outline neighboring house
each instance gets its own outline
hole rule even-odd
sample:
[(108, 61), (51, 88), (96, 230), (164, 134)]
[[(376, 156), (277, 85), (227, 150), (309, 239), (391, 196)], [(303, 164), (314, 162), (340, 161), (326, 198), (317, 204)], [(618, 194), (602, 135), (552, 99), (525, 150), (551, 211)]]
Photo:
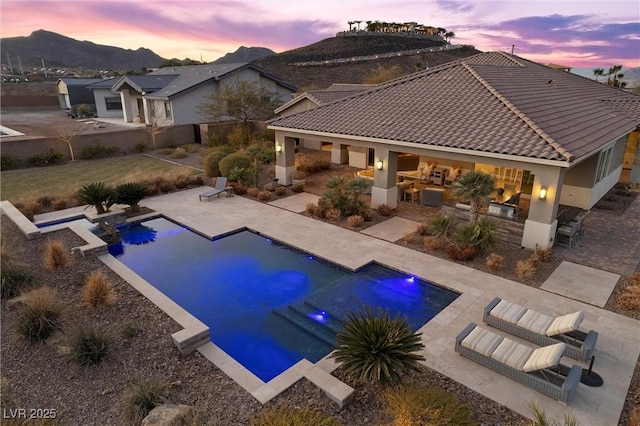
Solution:
[(143, 76), (124, 76), (117, 80), (112, 89), (120, 94), (124, 120), (128, 122), (138, 121), (150, 125), (166, 126), (188, 124), (198, 124), (204, 121), (200, 114), (199, 107), (211, 94), (220, 89), (221, 86), (239, 81), (252, 81), (271, 91), (284, 103), (290, 99), (296, 88), (248, 63), (238, 63), (234, 64), (214, 64), (163, 68)]
[(268, 123), (268, 128), (275, 130), (279, 151), (276, 162), (276, 179), (289, 185), (295, 166), (294, 150), (297, 140), (314, 140), (332, 144), (332, 161), (365, 168), (376, 162), (371, 193), (372, 208), (384, 203), (395, 208), (398, 198), (396, 180), (399, 159), (406, 155), (418, 156), (421, 164), (432, 162), (449, 169), (458, 164), (463, 170), (481, 170), (494, 175), (500, 182), (512, 184), (530, 198), (529, 212), (524, 227), (522, 246), (530, 248), (551, 246), (554, 242), (559, 204), (589, 209), (619, 181), (626, 145), (636, 140), (640, 127), (640, 97), (564, 71), (555, 70), (519, 57), (499, 52), (488, 52), (446, 64), (391, 81), (309, 110), (274, 119)]
[(104, 79), (86, 86), (89, 90), (93, 92), (94, 101), (96, 108), (96, 115), (100, 118), (123, 118), (123, 111), (120, 93), (112, 89), (118, 78), (116, 77)]
[(85, 104), (93, 105), (95, 101), (94, 100), (93, 93), (86, 87), (89, 85), (101, 81), (100, 79), (87, 79), (65, 78), (60, 78), (56, 84), (56, 89), (61, 109), (66, 110), (76, 105)]

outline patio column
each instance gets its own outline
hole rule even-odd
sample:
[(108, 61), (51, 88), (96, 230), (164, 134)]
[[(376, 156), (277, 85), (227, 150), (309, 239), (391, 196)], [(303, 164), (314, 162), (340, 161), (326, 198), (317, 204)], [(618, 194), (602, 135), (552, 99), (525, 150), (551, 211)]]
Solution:
[[(564, 177), (565, 169), (557, 167), (548, 167), (544, 169), (536, 170), (531, 199), (529, 214), (525, 224), (521, 246), (532, 249), (551, 247), (554, 243), (557, 226), (557, 212), (560, 199), (560, 193), (561, 187)], [(540, 193), (542, 188), (546, 189), (546, 194), (544, 199), (540, 199)]]
[(336, 164), (347, 164), (349, 161), (349, 153), (346, 145), (334, 143), (331, 152), (331, 163)]
[(291, 185), (292, 181), (291, 174), (296, 170), (295, 161), (295, 139), (290, 137), (286, 137), (280, 133), (276, 132), (275, 144), (276, 154), (275, 177), (278, 179), (278, 183), (282, 185)]
[(133, 114), (130, 94), (128, 89), (125, 89), (120, 92), (121, 102), (123, 110), (123, 116), (125, 122), (133, 122)]
[[(374, 164), (374, 181), (371, 193), (371, 207), (376, 208), (380, 205), (385, 204), (392, 208), (397, 208), (398, 192), (398, 188), (396, 184), (397, 160), (398, 153), (390, 151), (387, 149), (376, 149), (376, 160)], [(379, 161), (381, 161), (381, 169), (378, 168)]]

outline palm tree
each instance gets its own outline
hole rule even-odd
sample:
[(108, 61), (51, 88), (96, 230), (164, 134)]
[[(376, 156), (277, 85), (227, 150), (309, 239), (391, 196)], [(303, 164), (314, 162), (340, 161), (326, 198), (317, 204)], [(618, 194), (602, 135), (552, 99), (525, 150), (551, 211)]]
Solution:
[(144, 198), (150, 194), (148, 188), (145, 184), (137, 182), (131, 182), (118, 185), (115, 189), (115, 202), (117, 203), (129, 205), (131, 213), (138, 212), (140, 209), (139, 202)]
[(602, 68), (596, 68), (592, 70), (595, 77), (596, 82), (598, 82), (598, 77), (603, 75), (604, 73), (604, 69)]
[(455, 37), (455, 33), (453, 31), (449, 31), (444, 34), (444, 37), (448, 44), (449, 43), (450, 43), (452, 38)]
[(479, 171), (474, 170), (466, 173), (457, 179), (453, 186), (453, 195), (466, 201), (470, 202), (470, 221), (475, 224), (479, 217), (480, 208), (484, 197), (488, 196), (495, 191), (495, 180), (493, 176)]
[(349, 29), (349, 31), (352, 31), (352, 27), (355, 22), (356, 21), (348, 21)]
[(97, 214), (103, 214), (108, 211), (109, 207), (113, 204), (114, 194), (113, 188), (108, 186), (102, 182), (95, 182), (84, 185), (78, 192), (77, 198), (80, 203), (87, 204), (96, 208)]

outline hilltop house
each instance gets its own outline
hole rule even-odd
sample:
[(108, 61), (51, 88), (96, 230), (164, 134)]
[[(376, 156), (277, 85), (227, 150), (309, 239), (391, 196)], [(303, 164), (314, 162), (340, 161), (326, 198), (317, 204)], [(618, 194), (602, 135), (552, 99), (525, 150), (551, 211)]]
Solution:
[(372, 172), (371, 207), (383, 204), (395, 207), (398, 199), (397, 174), (399, 160), (406, 155), (418, 156), (421, 165), (432, 162), (441, 167), (438, 177), (440, 185), (452, 169), (486, 171), (531, 199), (520, 245), (530, 248), (551, 246), (555, 238), (559, 204), (589, 209), (619, 181), (625, 147), (637, 142), (640, 126), (640, 96), (501, 52), (488, 52), (469, 57), (384, 83), (316, 107), (274, 119), (267, 124), (276, 134), (276, 179), (290, 185), (292, 172), (296, 169), (294, 155), (296, 143), (312, 141), (331, 145), (333, 162), (365, 168), (376, 165)]

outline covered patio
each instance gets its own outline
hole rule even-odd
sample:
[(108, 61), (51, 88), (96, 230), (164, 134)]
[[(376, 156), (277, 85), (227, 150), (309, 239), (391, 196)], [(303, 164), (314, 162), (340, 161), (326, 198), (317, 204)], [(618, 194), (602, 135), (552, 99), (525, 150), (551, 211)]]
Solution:
[[(588, 210), (620, 179), (622, 160), (629, 136), (638, 132), (640, 99), (636, 96), (559, 70), (554, 70), (519, 57), (491, 51), (388, 82), (304, 112), (293, 113), (271, 121), (267, 127), (275, 130), (277, 151), (276, 176), (281, 183), (291, 184), (290, 174), (295, 170), (295, 150), (301, 146), (331, 146), (331, 161), (336, 164), (345, 164), (365, 170), (363, 178), (371, 180), (371, 206), (387, 205), (395, 208), (400, 200), (422, 201), (435, 187), (444, 188), (452, 181), (451, 171), (456, 170), (458, 176), (472, 170), (479, 170), (493, 175), (505, 191), (503, 195), (496, 194), (488, 212), (511, 219), (525, 217), (520, 245), (527, 248), (546, 247), (554, 245), (558, 223), (558, 206), (562, 204)], [(514, 193), (529, 201), (527, 217), (503, 203)], [(417, 158), (418, 167), (412, 170), (406, 167), (408, 155)], [(434, 166), (427, 176), (419, 176), (430, 163)], [(411, 189), (401, 184), (412, 179), (414, 183)]]

